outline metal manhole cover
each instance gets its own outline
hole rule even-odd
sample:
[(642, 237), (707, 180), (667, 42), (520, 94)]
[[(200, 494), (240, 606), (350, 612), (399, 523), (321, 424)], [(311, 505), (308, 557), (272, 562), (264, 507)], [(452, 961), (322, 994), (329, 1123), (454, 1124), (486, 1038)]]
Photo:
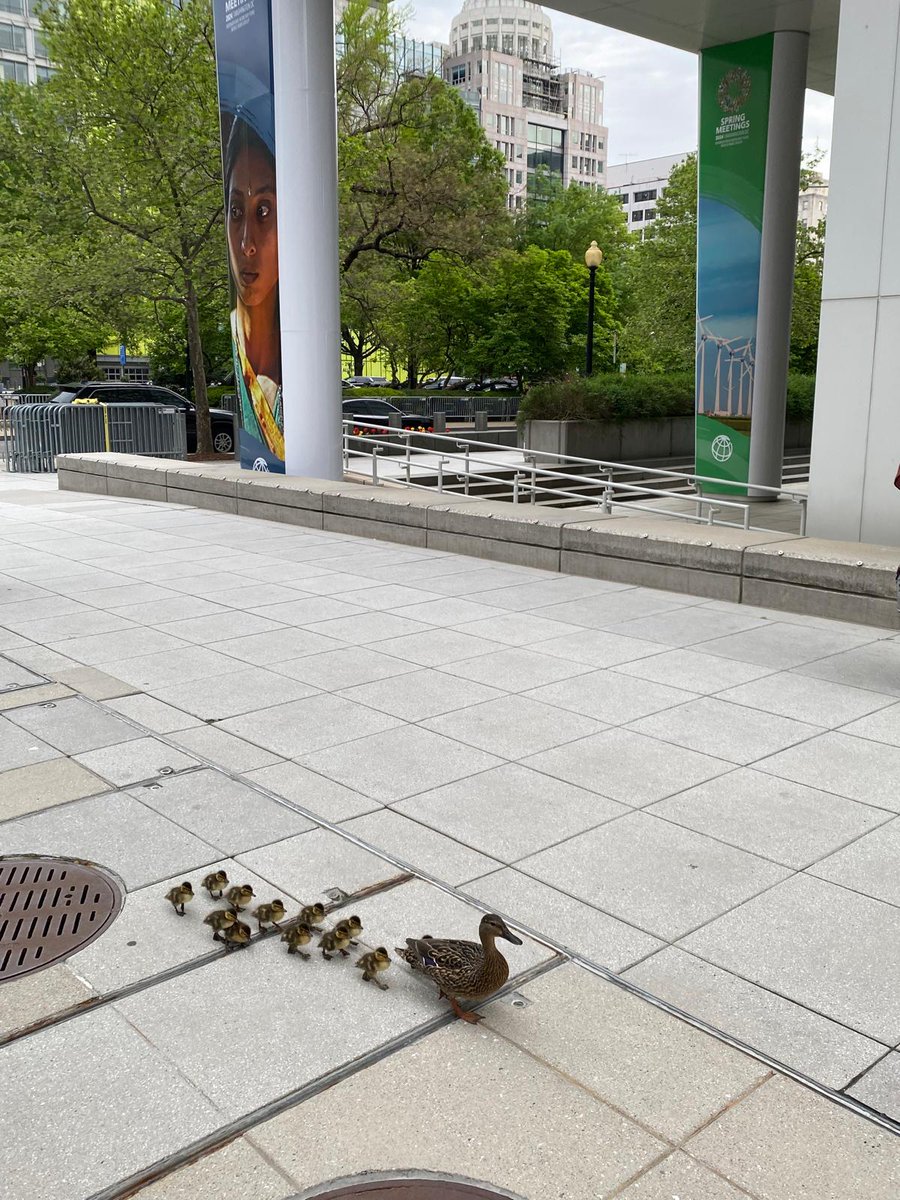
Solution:
[(32, 973), (62, 959), (96, 939), (120, 912), (123, 901), (122, 889), (114, 879), (99, 867), (79, 861), (53, 857), (25, 856), (16, 858), (0, 858), (0, 982)]
[(509, 1194), (486, 1189), (477, 1185), (431, 1178), (407, 1179), (391, 1178), (367, 1182), (358, 1182), (331, 1191), (316, 1193), (315, 1200), (354, 1200), (358, 1197), (365, 1197), (369, 1200), (506, 1200)]

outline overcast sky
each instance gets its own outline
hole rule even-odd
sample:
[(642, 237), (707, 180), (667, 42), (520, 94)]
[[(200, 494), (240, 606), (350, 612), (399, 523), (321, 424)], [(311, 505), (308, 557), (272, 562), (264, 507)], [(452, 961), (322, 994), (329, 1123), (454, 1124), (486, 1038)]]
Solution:
[[(614, 164), (694, 149), (697, 143), (697, 78), (698, 60), (696, 56), (581, 19), (555, 12), (546, 4), (554, 28), (555, 50), (564, 67), (580, 67), (605, 78), (605, 122), (609, 128), (609, 163)], [(462, 8), (460, 0), (413, 0), (409, 34), (422, 40), (448, 41), (451, 18)], [(820, 169), (827, 177), (833, 105), (832, 97), (807, 91), (803, 150), (812, 152), (817, 145), (827, 154)]]

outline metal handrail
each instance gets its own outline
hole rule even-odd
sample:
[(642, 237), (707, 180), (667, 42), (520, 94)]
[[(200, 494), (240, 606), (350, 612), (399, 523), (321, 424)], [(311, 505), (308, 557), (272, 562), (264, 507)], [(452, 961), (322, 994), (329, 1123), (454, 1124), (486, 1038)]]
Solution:
[[(634, 501), (616, 501), (615, 493), (669, 500), (685, 500), (684, 494), (664, 489), (616, 481), (611, 478), (613, 464), (606, 464), (596, 460), (580, 460), (605, 469), (604, 491), (596, 500), (596, 506), (608, 514), (615, 506), (715, 525), (715, 514), (725, 508), (739, 513), (743, 529), (750, 529), (750, 503), (719, 497), (713, 498), (699, 494), (693, 499), (697, 511), (693, 514), (672, 512), (668, 509), (652, 508)], [(383, 449), (397, 449), (397, 436), (406, 439), (405, 480), (397, 479), (391, 481), (422, 490), (435, 490), (412, 481), (409, 448), (413, 432), (360, 420), (344, 423), (343, 448), (345, 468), (349, 463), (351, 436), (372, 447), (372, 482), (378, 484), (377, 455)], [(533, 505), (539, 492), (579, 500), (586, 504), (592, 503), (586, 496), (567, 488), (538, 486), (538, 478), (584, 483), (584, 476), (542, 468), (533, 463), (525, 467), (516, 469), (513, 480), (513, 503), (519, 503), (522, 490), (521, 477), (531, 478), (526, 490)], [(470, 453), (471, 444), (438, 435), (435, 440), (450, 441), (464, 452), (440, 451), (437, 466), (439, 493), (444, 491), (443, 468), (452, 459), (463, 460), (465, 483), (472, 478), (495, 482), (497, 476), (471, 470), (471, 463), (485, 464), (485, 457)], [(352, 431), (362, 429), (385, 432), (395, 440)], [(495, 452), (497, 447), (484, 443), (479, 443)], [(495, 462), (489, 460), (488, 465), (497, 466)], [(669, 473), (677, 478), (680, 473)], [(708, 515), (703, 516), (704, 505)]]

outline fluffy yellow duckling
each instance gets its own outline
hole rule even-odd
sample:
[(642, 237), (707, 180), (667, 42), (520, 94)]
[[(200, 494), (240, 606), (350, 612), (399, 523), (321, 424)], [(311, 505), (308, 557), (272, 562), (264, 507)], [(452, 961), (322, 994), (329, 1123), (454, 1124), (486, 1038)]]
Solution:
[(305, 960), (309, 960), (312, 956), (301, 948), (307, 945), (312, 941), (313, 931), (309, 926), (301, 923), (292, 926), (281, 935), (281, 941), (287, 943), (289, 955), (297, 953)]
[(227, 898), (229, 905), (238, 911), (245, 909), (255, 897), (252, 886), (248, 884), (234, 886), (230, 888), (227, 893)]
[(350, 929), (351, 937), (350, 946), (357, 947), (358, 943), (357, 939), (363, 930), (363, 925), (358, 915), (352, 915), (344, 920)]
[(268, 903), (260, 905), (254, 910), (253, 916), (257, 919), (259, 931), (262, 932), (264, 926), (270, 924), (278, 926), (280, 921), (284, 919), (286, 912), (284, 904), (279, 898)]
[(320, 925), (324, 922), (326, 913), (324, 905), (320, 903), (316, 903), (302, 907), (299, 916), (299, 922), (312, 928)]
[(219, 935), (224, 931), (232, 927), (237, 920), (237, 915), (233, 909), (220, 909), (212, 912), (205, 917), (203, 923), (211, 926), (214, 932), (214, 940), (225, 940)]
[(207, 890), (211, 898), (217, 899), (221, 897), (229, 882), (227, 874), (224, 870), (219, 870), (205, 876), (202, 882), (202, 886)]
[(166, 894), (166, 898), (173, 906), (176, 912), (180, 915), (185, 915), (185, 904), (193, 900), (194, 894), (192, 886), (189, 881), (183, 881), (182, 883), (170, 889)]
[(248, 945), (252, 936), (252, 931), (249, 925), (241, 921), (236, 919), (233, 924), (224, 930), (222, 934), (222, 940), (226, 943), (226, 947), (229, 951), (235, 948)]
[(347, 948), (350, 942), (350, 928), (346, 922), (341, 922), (332, 929), (324, 934), (318, 944), (322, 950), (323, 958), (329, 961), (336, 950), (344, 957), (350, 957)]
[(378, 979), (378, 973), (385, 971), (391, 966), (392, 961), (385, 947), (379, 947), (374, 950), (363, 954), (357, 961), (355, 966), (363, 971), (363, 982), (373, 981), (382, 990), (388, 990), (388, 985)]

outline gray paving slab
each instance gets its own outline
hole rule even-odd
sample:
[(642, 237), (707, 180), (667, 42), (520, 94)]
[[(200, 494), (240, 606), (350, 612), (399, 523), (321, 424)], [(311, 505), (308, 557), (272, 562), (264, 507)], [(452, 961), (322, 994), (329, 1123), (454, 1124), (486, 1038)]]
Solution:
[[(122, 911), (104, 935), (69, 958), (66, 964), (98, 994), (102, 995), (196, 960), (221, 947), (214, 939), (211, 928), (202, 923), (207, 914), (226, 905), (224, 901), (211, 899), (201, 885), (206, 872), (224, 869), (232, 884), (250, 883), (261, 904), (280, 895), (290, 915), (296, 915), (300, 899), (273, 887), (271, 883), (232, 859), (223, 858), (204, 865), (202, 871), (181, 872), (129, 893)], [(196, 898), (185, 906), (185, 917), (179, 916), (165, 899), (166, 892), (185, 878), (192, 882)], [(255, 931), (257, 923), (250, 917), (247, 921)]]
[(383, 809), (344, 822), (342, 826), (348, 832), (387, 852), (395, 855), (429, 873), (454, 885), (461, 885), (499, 867), (497, 859), (479, 852), (401, 813)]
[(271, 765), (282, 760), (274, 754), (213, 726), (203, 724), (190, 729), (169, 734), (170, 741), (204, 761), (209, 761), (231, 772), (239, 773)]
[(225, 639), (211, 643), (214, 650), (237, 660), (256, 666), (268, 666), (280, 671), (284, 663), (304, 656), (318, 654), (343, 647), (344, 643), (335, 638), (331, 638), (294, 626), (282, 626), (272, 631)]
[[(444, 669), (446, 673), (472, 682), (496, 686), (507, 692), (520, 692), (584, 675), (591, 671), (589, 667), (522, 648), (510, 647), (459, 662), (447, 664)], [(578, 690), (568, 686), (565, 694), (572, 694)]]
[[(296, 585), (311, 594), (336, 596), (352, 604), (361, 604), (365, 607), (387, 608), (391, 605), (383, 603), (385, 599), (396, 594), (402, 597), (409, 597), (407, 601), (411, 603), (418, 599), (430, 598), (433, 594), (419, 589), (388, 584), (382, 585), (371, 579), (364, 576), (346, 572), (327, 570), (321, 566), (315, 569), (318, 573)], [(356, 596), (362, 597), (368, 592), (381, 592), (381, 598), (375, 603), (354, 598)], [(302, 564), (308, 570), (308, 564)], [(397, 603), (403, 603), (401, 598)]]
[[(255, 1129), (251, 1140), (297, 1181), (299, 1191), (333, 1178), (369, 1171), (415, 1169), (461, 1176), (537, 1200), (609, 1194), (653, 1162), (665, 1150), (664, 1144), (553, 1070), (525, 1058), (501, 1038), (486, 1031), (473, 1038), (458, 1024), (406, 1049)], [(341, 1127), (348, 1112), (367, 1113), (373, 1093), (379, 1096), (379, 1120), (359, 1119), (354, 1137), (343, 1147), (331, 1138), (308, 1138), (308, 1129)], [(441, 1111), (440, 1121), (422, 1121), (422, 1112)], [(585, 1154), (584, 1146), (603, 1147), (602, 1154)], [(440, 1073), (431, 1069), (437, 1060), (443, 1064)]]
[[(154, 601), (117, 607), (114, 611), (116, 615), (141, 625), (156, 625), (227, 613), (229, 610), (204, 598), (174, 593), (162, 603)], [(191, 564), (178, 563), (170, 566), (178, 569), (179, 573), (189, 575), (191, 571)], [(198, 563), (193, 570), (199, 571), (200, 567)]]
[(596, 734), (606, 727), (601, 722), (519, 695), (511, 695), (481, 703), (420, 722), (424, 728), (485, 751), (510, 759), (518, 759)]
[(207, 645), (229, 639), (255, 635), (273, 631), (283, 628), (279, 623), (253, 613), (231, 609), (219, 613), (156, 623), (156, 627), (159, 631), (198, 645)]
[(472, 636), (485, 638), (510, 646), (528, 646), (583, 633), (582, 628), (573, 624), (531, 613), (509, 612), (500, 617), (495, 617), (487, 621), (474, 621), (459, 627), (459, 631)]
[(29, 730), (20, 728), (10, 720), (10, 711), (4, 716), (0, 716), (0, 771), (5, 771), (42, 762), (59, 757), (59, 752), (53, 747), (43, 741)]
[[(473, 597), (483, 602), (513, 611), (526, 611), (568, 601), (625, 589), (629, 585), (603, 580), (595, 580), (584, 577), (555, 575), (549, 573), (543, 578), (530, 581), (491, 586), (485, 591), (480, 586), (472, 593)], [(437, 581), (429, 585), (438, 590), (444, 590), (440, 585), (445, 581)], [(477, 586), (481, 582), (474, 577), (471, 582)], [(445, 582), (453, 583), (449, 576)]]
[(130, 890), (181, 872), (195, 870), (221, 856), (214, 848), (128, 795), (114, 792), (74, 801), (8, 822), (3, 825), (3, 849), (5, 854), (30, 853), (57, 855), (87, 859), (109, 868), (120, 875)]
[(825, 858), (809, 868), (811, 874), (893, 905), (900, 906), (900, 819), (894, 819)]
[(128, 629), (82, 637), (72, 637), (50, 644), (49, 648), (88, 666), (99, 666), (147, 655), (156, 655), (185, 649), (184, 640), (152, 628), (140, 628), (132, 626)]
[(432, 629), (424, 637), (421, 631), (376, 640), (371, 646), (372, 650), (420, 665), (436, 667), (471, 659), (477, 656), (492, 653), (502, 648), (501, 644), (488, 638), (471, 636), (454, 629)]
[(199, 765), (199, 760), (159, 739), (152, 737), (143, 737), (113, 746), (108, 746), (73, 756), (78, 763), (117, 786), (127, 785), (188, 769)]
[(691, 1140), (685, 1150), (755, 1196), (785, 1200), (894, 1200), (900, 1188), (900, 1140), (784, 1078), (774, 1077)]
[(824, 629), (783, 622), (772, 622), (755, 629), (704, 642), (703, 652), (782, 670), (795, 667), (847, 651), (876, 640), (876, 634), (861, 636), (842, 632), (838, 629)]
[(135, 689), (155, 692), (159, 687), (198, 680), (207, 681), (235, 670), (235, 659), (204, 647), (181, 643), (182, 649), (145, 654), (141, 656), (107, 662), (102, 665), (107, 672), (133, 685)]
[[(186, 682), (157, 685), (150, 689), (155, 697), (170, 705), (183, 710), (204, 720), (221, 720), (298, 700), (316, 693), (316, 689), (301, 681), (289, 678), (274, 671), (256, 667), (243, 667), (230, 658), (228, 672)], [(215, 678), (215, 687), (210, 686), (209, 678)]]
[(900, 1118), (900, 1053), (895, 1051), (886, 1056), (879, 1062), (847, 1092), (877, 1111), (896, 1119)]
[(581, 675), (574, 679), (553, 683), (527, 692), (528, 697), (600, 720), (608, 724), (624, 724), (644, 716), (684, 704), (697, 697), (696, 693), (629, 676), (613, 670), (600, 670)]
[(739, 606), (729, 611), (718, 611), (698, 605), (690, 606), (683, 605), (666, 611), (606, 625), (609, 631), (623, 635), (659, 642), (668, 646), (681, 647), (699, 644), (720, 637), (760, 627), (764, 623), (758, 618), (741, 612)]
[[(841, 732), (855, 736), (900, 747), (900, 704), (891, 704), (890, 707), (882, 707), (880, 711), (873, 711), (857, 720), (849, 719), (853, 715), (851, 710), (846, 710), (848, 723), (842, 723)], [(803, 683), (807, 685), (813, 683), (824, 686), (823, 682), (804, 679)]]
[(131, 695), (105, 701), (104, 707), (135, 721), (145, 729), (158, 734), (167, 734), (175, 731), (193, 727), (200, 723), (199, 718), (166, 704), (147, 694), (136, 693)]
[(401, 636), (422, 635), (427, 636), (434, 627), (423, 622), (417, 622), (389, 613), (374, 612), (370, 610), (358, 609), (361, 615), (341, 617), (316, 622), (308, 626), (311, 631), (351, 644), (370, 644)]
[(305, 903), (322, 900), (322, 894), (335, 887), (349, 893), (398, 876), (403, 872), (384, 859), (325, 829), (315, 829), (236, 855), (239, 863), (267, 880), (276, 888), (298, 897)]
[(838, 1091), (886, 1052), (883, 1045), (778, 994), (679, 949), (669, 946), (623, 973), (625, 977), (646, 990), (803, 1073)]
[(821, 659), (796, 668), (799, 674), (878, 692), (896, 698), (900, 697), (900, 642), (880, 640)]
[(407, 674), (417, 670), (417, 664), (387, 655), (366, 647), (348, 647), (338, 642), (339, 648), (310, 654), (288, 661), (277, 661), (272, 669), (326, 691), (335, 691)]
[(79, 798), (107, 791), (108, 783), (69, 758), (58, 757), (0, 773), (0, 821), (16, 817)]
[(132, 724), (122, 720), (98, 705), (79, 698), (48, 702), (31, 707), (22, 707), (8, 713), (7, 719), (66, 754), (74, 754), (119, 744), (141, 737), (143, 732)]
[(647, 810), (655, 815), (787, 866), (802, 869), (891, 818), (885, 811), (748, 768), (743, 768), (660, 801)]
[(827, 728), (840, 726), (890, 705), (892, 699), (879, 693), (842, 685), (791, 672), (782, 672), (748, 683), (739, 685), (719, 693), (717, 698)]
[(759, 761), (755, 765), (759, 770), (895, 812), (900, 812), (900, 795), (895, 784), (900, 770), (900, 748), (835, 732), (828, 732)]
[[(679, 1142), (732, 1104), (771, 1073), (763, 1065), (577, 966), (565, 966), (525, 985), (521, 990), (532, 1003), (523, 1010), (497, 1003), (490, 1005), (487, 1018), (489, 1027), (607, 1101), (661, 1137)], [(587, 1028), (599, 1031), (596, 1037), (584, 1036)], [(566, 1012), (565, 1020), (554, 1019), (555, 1014)]]
[(0, 1037), (19, 1031), (38, 1021), (54, 1015), (91, 997), (92, 991), (65, 963), (57, 963), (31, 975), (5, 980), (0, 992)]
[(684, 939), (684, 949), (886, 1044), (900, 1043), (900, 996), (894, 983), (900, 975), (900, 909), (808, 875), (797, 875), (762, 895), (757, 896)]
[(39, 685), (45, 682), (44, 678), (40, 675), (11, 660), (8, 656), (0, 656), (0, 690), (5, 691), (13, 689)]
[(661, 644), (630, 637), (625, 637), (600, 629), (582, 628), (574, 633), (540, 642), (534, 647), (543, 653), (550, 654), (573, 661), (585, 663), (596, 668), (612, 667), (665, 653), (665, 649)]
[(499, 912), (516, 917), (534, 930), (542, 932), (611, 970), (620, 971), (662, 947), (664, 943), (632, 925), (619, 920), (517, 870), (506, 868), (467, 884), (465, 891)]
[(597, 794), (510, 762), (396, 803), (395, 810), (506, 863), (511, 863), (629, 811), (624, 806)]
[(185, 1143), (210, 1133), (223, 1119), (206, 1097), (187, 1081), (170, 1059), (109, 1007), (19, 1041), (3, 1050), (4, 1070), (17, 1086), (0, 1090), (0, 1122), (17, 1135), (0, 1139), (0, 1197), (4, 1200), (81, 1200), (181, 1148)]
[(542, 607), (540, 614), (548, 618), (595, 629), (605, 628), (610, 625), (674, 611), (684, 606), (696, 603), (694, 598), (686, 595), (636, 587), (631, 587)]
[(272, 766), (248, 772), (244, 775), (247, 780), (308, 809), (328, 821), (340, 822), (381, 808), (381, 802), (353, 790), (293, 762), (285, 761)]
[[(389, 971), (387, 993), (366, 985), (351, 958), (326, 961), (317, 952), (309, 962), (288, 955), (278, 939), (269, 939), (117, 1003), (115, 1007), (229, 1118), (237, 1117), (421, 1024), (441, 1011), (433, 984), (395, 966)], [(246, 1011), (249, 997), (253, 998), (253, 1018), (242, 1021), (240, 1034), (222, 1054), (222, 1019), (232, 1005)], [(390, 929), (369, 919), (370, 908), (360, 904), (357, 908), (365, 926), (386, 934)], [(460, 902), (445, 897), (448, 912)]]
[[(425, 584), (430, 590), (450, 596), (468, 596), (480, 603), (494, 605), (495, 601), (485, 595), (486, 589), (497, 593), (508, 588), (535, 586), (542, 584), (541, 574), (534, 572), (524, 574), (522, 568), (485, 565), (476, 568), (476, 560), (467, 560), (468, 569), (429, 578)], [(541, 598), (538, 594), (538, 598), (525, 606), (529, 608), (537, 606)], [(509, 604), (497, 604), (500, 608), (510, 609)], [(570, 597), (560, 594), (559, 601)]]
[(440, 627), (454, 626), (475, 621), (488, 621), (506, 615), (506, 610), (480, 603), (458, 596), (444, 596), (417, 603), (400, 606), (390, 606), (396, 615)]
[(522, 760), (525, 765), (549, 775), (595, 791), (634, 807), (649, 804), (733, 769), (733, 765), (724, 760), (663, 742), (629, 730), (612, 728), (570, 744)]
[(140, 1200), (197, 1200), (197, 1196), (209, 1196), (221, 1200), (286, 1200), (296, 1192), (287, 1176), (273, 1166), (245, 1138), (239, 1138), (210, 1154), (139, 1191)]
[(776, 668), (751, 664), (707, 654), (700, 649), (684, 649), (680, 648), (635, 661), (618, 665), (614, 668), (617, 672), (671, 686), (683, 688), (700, 694), (714, 694), (731, 687), (776, 673)]
[(275, 842), (313, 828), (312, 822), (255, 789), (214, 770), (201, 770), (178, 776), (160, 779), (151, 785), (135, 789), (132, 794), (143, 803), (196, 835), (225, 854), (233, 854)]
[(623, 1200), (678, 1200), (681, 1196), (691, 1200), (745, 1200), (747, 1193), (734, 1187), (721, 1177), (680, 1151), (676, 1151), (646, 1173), (620, 1193)]
[(702, 925), (788, 876), (786, 869), (715, 840), (658, 820), (643, 812), (633, 812), (521, 861), (518, 869), (665, 940), (672, 940)]
[(717, 697), (702, 697), (679, 706), (670, 708), (632, 722), (628, 729), (705, 754), (714, 754), (731, 762), (747, 764), (802, 741), (812, 738), (820, 732), (820, 727), (753, 709), (731, 704)]
[(373, 798), (389, 803), (502, 764), (502, 759), (417, 726), (401, 726), (379, 734), (356, 739), (339, 746), (306, 755), (300, 760), (302, 765)]
[(21, 620), (15, 622), (15, 630), (31, 641), (42, 644), (56, 643), (66, 639), (80, 638), (89, 635), (100, 635), (135, 628), (134, 623), (119, 615), (81, 606), (84, 610), (77, 613), (62, 615), (27, 621)]
[(458, 710), (504, 696), (498, 688), (460, 679), (450, 674), (430, 669), (421, 669), (412, 674), (400, 674), (347, 688), (338, 693), (344, 698), (411, 722), (448, 713), (458, 714)]
[(304, 626), (340, 619), (347, 619), (365, 613), (365, 609), (328, 596), (310, 595), (298, 592), (294, 599), (278, 604), (264, 604), (256, 610), (257, 614), (287, 625)]
[(53, 677), (88, 699), (99, 701), (120, 697), (134, 693), (136, 689), (129, 683), (105, 671), (101, 671), (94, 667), (82, 666), (53, 672)]
[(325, 693), (316, 695), (253, 713), (248, 713), (222, 721), (220, 728), (274, 752), (284, 758), (294, 758), (356, 739), (390, 730), (400, 724), (398, 719), (347, 699)]

